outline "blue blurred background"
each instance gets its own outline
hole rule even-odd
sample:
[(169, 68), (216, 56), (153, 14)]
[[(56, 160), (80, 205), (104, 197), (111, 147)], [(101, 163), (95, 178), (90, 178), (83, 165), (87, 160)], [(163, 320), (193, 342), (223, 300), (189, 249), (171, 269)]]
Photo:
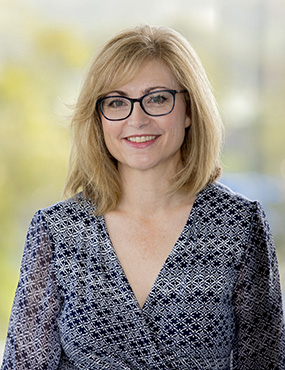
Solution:
[(108, 38), (121, 29), (144, 23), (166, 25), (176, 29), (188, 38), (200, 56), (214, 89), (227, 132), (223, 156), (223, 173), (222, 181), (250, 198), (260, 200), (267, 212), (274, 236), (278, 254), (282, 285), (285, 291), (285, 109), (285, 4), (283, 0), (148, 0), (137, 2), (126, 0), (115, 1), (81, 0), (0, 0), (0, 229), (0, 342), (4, 340), (17, 281), (26, 232), (32, 216), (38, 209), (49, 205), (61, 199), (66, 174), (70, 145), (69, 118), (72, 111), (69, 107), (75, 102), (88, 64), (97, 48)]

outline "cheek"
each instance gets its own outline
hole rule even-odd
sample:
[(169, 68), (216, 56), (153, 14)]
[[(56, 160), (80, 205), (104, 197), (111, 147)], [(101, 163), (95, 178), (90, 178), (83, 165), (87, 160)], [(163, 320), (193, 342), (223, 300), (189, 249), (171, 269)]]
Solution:
[(120, 130), (117, 126), (108, 122), (106, 123), (102, 122), (103, 133), (104, 139), (105, 144), (110, 154), (114, 157), (116, 157), (118, 145), (119, 144)]
[(185, 135), (186, 128), (190, 126), (190, 119), (187, 119), (186, 115), (185, 117), (177, 116), (169, 124), (168, 128), (169, 128), (170, 135), (172, 135), (178, 139), (179, 138), (183, 140)]
[(115, 126), (117, 125), (112, 124), (111, 125), (109, 121), (105, 122), (102, 119), (102, 125), (103, 133), (105, 141), (105, 142), (110, 141), (118, 136), (118, 127)]

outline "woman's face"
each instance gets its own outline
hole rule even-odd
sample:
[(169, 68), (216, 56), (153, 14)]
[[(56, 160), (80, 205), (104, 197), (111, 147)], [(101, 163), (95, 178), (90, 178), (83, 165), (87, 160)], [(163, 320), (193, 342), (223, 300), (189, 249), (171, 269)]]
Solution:
[[(128, 169), (145, 171), (157, 168), (168, 170), (176, 169), (180, 161), (180, 148), (183, 142), (185, 134), (185, 128), (190, 126), (190, 119), (186, 114), (186, 107), (183, 93), (178, 93), (175, 97), (175, 105), (173, 110), (169, 115), (155, 117), (146, 114), (142, 109), (138, 102), (134, 103), (132, 114), (126, 119), (119, 121), (110, 121), (101, 115), (101, 119), (106, 146), (111, 154), (118, 162), (119, 172)], [(117, 88), (116, 91), (110, 91), (107, 96), (115, 95), (124, 96), (131, 98), (139, 98), (147, 93), (165, 89), (172, 90), (181, 90), (181, 86), (178, 83), (174, 75), (164, 63), (158, 60), (152, 60), (145, 63), (134, 78), (127, 83)]]

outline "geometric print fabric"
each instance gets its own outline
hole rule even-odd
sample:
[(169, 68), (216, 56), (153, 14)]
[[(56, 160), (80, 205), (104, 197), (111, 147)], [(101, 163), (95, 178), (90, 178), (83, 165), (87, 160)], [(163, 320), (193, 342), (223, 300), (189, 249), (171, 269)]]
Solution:
[(263, 210), (258, 202), (253, 202), (231, 191), (218, 182), (208, 186), (198, 194), (184, 229), (165, 262), (142, 309), (138, 304), (114, 250), (103, 217), (94, 215), (94, 207), (81, 194), (36, 213), (29, 228), (24, 251), (19, 281), (11, 315), (3, 362), (1, 370), (22, 369), (49, 369), (72, 370), (78, 369), (159, 370), (175, 369), (184, 370), (270, 370), (285, 369), (284, 323), (276, 254), (270, 230)]

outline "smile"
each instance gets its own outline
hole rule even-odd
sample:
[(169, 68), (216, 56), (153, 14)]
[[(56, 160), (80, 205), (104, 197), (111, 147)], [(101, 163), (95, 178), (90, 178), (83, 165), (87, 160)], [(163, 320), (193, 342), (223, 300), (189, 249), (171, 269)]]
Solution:
[(141, 143), (150, 141), (155, 139), (158, 136), (136, 136), (132, 137), (128, 137), (127, 140), (135, 143)]

